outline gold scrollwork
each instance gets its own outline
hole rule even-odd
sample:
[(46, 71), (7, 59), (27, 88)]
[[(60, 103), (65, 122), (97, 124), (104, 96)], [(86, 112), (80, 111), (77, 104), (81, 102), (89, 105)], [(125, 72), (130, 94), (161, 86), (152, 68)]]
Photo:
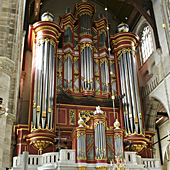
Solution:
[(74, 37), (74, 40), (77, 41), (78, 41), (78, 37)]
[(97, 43), (99, 41), (97, 40), (93, 40), (94, 43)]
[(76, 120), (75, 115), (76, 117), (75, 112), (77, 111), (70, 109), (72, 110), (69, 110), (70, 121), (70, 125), (75, 125), (76, 124)]
[[(79, 93), (79, 89), (74, 83), (74, 91), (75, 93)], [(77, 88), (76, 89), (76, 87), (77, 87)]]
[(71, 63), (73, 58), (72, 55), (68, 53), (69, 54), (64, 55), (64, 63), (66, 61), (69, 56), (71, 60)]
[(80, 14), (80, 18), (82, 15), (90, 15), (91, 18), (92, 16), (92, 12), (91, 14), (92, 8), (90, 8), (90, 11), (87, 11)]
[(96, 95), (100, 95), (100, 88), (96, 93)]
[(105, 56), (105, 58), (100, 59), (100, 68), (102, 64), (106, 61), (108, 66), (108, 60)]
[(95, 71), (95, 76), (99, 76), (99, 69), (96, 73)]
[(95, 77), (95, 79), (100, 85), (100, 78), (99, 77)]
[(79, 110), (79, 118), (83, 118), (85, 123), (90, 119), (90, 117), (94, 116), (94, 112), (92, 111)]
[(59, 60), (62, 62), (62, 55), (58, 55)]
[(79, 75), (74, 75), (74, 83), (79, 77)]
[(86, 139), (86, 134), (84, 133), (77, 133), (77, 140), (80, 136), (84, 136)]
[[(74, 36), (77, 36), (79, 35), (75, 32), (74, 31)], [(75, 38), (76, 37), (74, 37), (74, 38)], [(78, 41), (78, 40), (77, 39), (77, 41)]]
[[(94, 36), (93, 39), (97, 39), (97, 35)], [(95, 41), (95, 40), (94, 40)], [(97, 40), (96, 40), (97, 41)]]
[(74, 57), (74, 63), (80, 58), (78, 57)]
[(58, 70), (57, 68), (57, 72), (62, 72), (62, 65)]
[(98, 51), (94, 45), (94, 52), (98, 52)]
[(99, 60), (98, 59), (94, 59), (94, 60), (99, 67)]
[(121, 140), (123, 138), (122, 135), (116, 135), (114, 136), (114, 140), (115, 140), (120, 137), (121, 137)]
[(85, 47), (89, 47), (93, 52), (93, 46), (91, 44), (87, 43), (83, 43), (82, 45), (81, 43), (80, 50), (80, 54), (82, 52)]
[(116, 62), (114, 60), (110, 60), (111, 67), (114, 63)]
[(111, 82), (111, 84), (114, 84), (116, 81), (116, 79), (112, 79)]
[(77, 74), (80, 72), (75, 68), (74, 69), (74, 73)]
[(95, 122), (94, 123), (94, 130), (96, 128), (98, 124), (103, 124), (105, 127), (105, 122), (103, 121), (97, 121)]
[(55, 48), (56, 48), (56, 44), (54, 40), (47, 38), (44, 39), (43, 37), (41, 40), (40, 38), (37, 42), (37, 46), (39, 46), (45, 42), (50, 42), (51, 45)]
[(74, 50), (78, 50), (79, 48), (79, 44), (77, 44), (74, 48)]
[(80, 33), (80, 36), (85, 35), (93, 36), (91, 35), (93, 34), (86, 32), (82, 32), (84, 33)]
[(106, 33), (105, 29), (101, 29), (101, 31), (100, 29), (98, 35), (100, 36), (104, 31), (104, 33), (106, 37)]
[(135, 51), (131, 49), (127, 48), (128, 49), (124, 48), (122, 49), (117, 52), (118, 60), (120, 60), (120, 56), (128, 52), (133, 54), (135, 57)]
[(66, 29), (70, 28), (72, 32), (72, 26), (69, 24), (64, 26), (64, 30), (68, 30)]

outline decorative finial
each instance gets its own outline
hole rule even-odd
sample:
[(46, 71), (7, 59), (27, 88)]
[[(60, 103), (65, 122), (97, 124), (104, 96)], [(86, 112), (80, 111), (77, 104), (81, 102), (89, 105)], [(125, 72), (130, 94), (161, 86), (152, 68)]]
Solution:
[(79, 127), (84, 127), (84, 122), (82, 118), (80, 118), (78, 122)]
[(93, 113), (95, 114), (99, 113), (103, 114), (103, 112), (100, 108), (100, 106), (97, 106), (96, 109), (97, 110)]
[(53, 22), (54, 20), (54, 16), (50, 13), (48, 11), (44, 13), (43, 13), (41, 17), (41, 21), (48, 21)]
[(123, 32), (128, 32), (129, 30), (129, 26), (127, 24), (123, 23), (119, 24), (117, 27), (117, 31), (118, 33)]
[(120, 124), (117, 118), (114, 124), (115, 129), (121, 129), (119, 128)]

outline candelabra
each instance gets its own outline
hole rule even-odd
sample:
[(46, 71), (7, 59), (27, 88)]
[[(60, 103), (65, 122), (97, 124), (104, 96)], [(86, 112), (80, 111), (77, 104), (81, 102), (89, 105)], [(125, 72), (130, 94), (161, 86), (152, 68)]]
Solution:
[(116, 160), (116, 162), (113, 161), (115, 160), (110, 161), (111, 167), (111, 169), (116, 170), (124, 170), (126, 166), (126, 164), (125, 160), (121, 159), (120, 156), (119, 154), (119, 156), (115, 156)]

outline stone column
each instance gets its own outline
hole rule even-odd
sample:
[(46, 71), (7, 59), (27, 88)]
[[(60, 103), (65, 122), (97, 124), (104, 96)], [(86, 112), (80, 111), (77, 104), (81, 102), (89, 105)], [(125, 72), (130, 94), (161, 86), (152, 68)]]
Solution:
[[(1, 112), (0, 119), (0, 159), (0, 169), (3, 170), (7, 168), (9, 168), (10, 152), (12, 127), (13, 121), (15, 117), (11, 114), (6, 115), (5, 112)], [(7, 108), (8, 107), (9, 97), (11, 78), (14, 68), (14, 62), (11, 60), (5, 57), (0, 57), (0, 97), (3, 98), (3, 102), (5, 103), (5, 108)]]

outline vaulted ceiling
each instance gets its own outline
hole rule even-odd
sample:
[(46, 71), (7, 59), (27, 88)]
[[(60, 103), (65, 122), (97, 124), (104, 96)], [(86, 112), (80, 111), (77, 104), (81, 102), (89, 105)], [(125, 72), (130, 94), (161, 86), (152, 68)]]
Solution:
[[(99, 4), (104, 7), (107, 6), (109, 12), (111, 12), (112, 16), (112, 18), (120, 23), (120, 22), (124, 22), (128, 24), (132, 30), (140, 17), (142, 14), (153, 28), (154, 26), (154, 16), (152, 16), (152, 3), (151, 0), (91, 0)], [(34, 21), (38, 21), (40, 9), (42, 4), (44, 4), (48, 1), (51, 1), (49, 0), (27, 0), (26, 7), (26, 11), (27, 13), (26, 18), (27, 19), (25, 27), (29, 21), (28, 20), (28, 16), (32, 16), (33, 14)], [(151, 15), (150, 15), (146, 12), (149, 10), (151, 14)], [(61, 3), (62, 5), (62, 0)]]

